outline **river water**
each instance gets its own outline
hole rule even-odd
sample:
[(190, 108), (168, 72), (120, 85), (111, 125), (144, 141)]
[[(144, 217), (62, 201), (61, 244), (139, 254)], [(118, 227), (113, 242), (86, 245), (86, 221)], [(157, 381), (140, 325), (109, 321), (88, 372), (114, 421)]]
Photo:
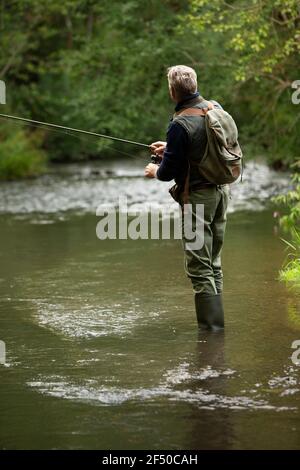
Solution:
[(6, 363), (0, 366), (0, 447), (7, 449), (225, 449), (300, 448), (300, 392), (299, 367), (292, 362), (292, 342), (300, 339), (299, 294), (276, 280), (285, 255), (284, 247), (277, 229), (269, 197), (288, 187), (287, 176), (273, 172), (262, 163), (247, 163), (243, 183), (233, 185), (223, 257), (225, 284), (226, 333), (198, 333), (190, 284), (183, 273), (183, 257), (180, 240), (99, 240), (96, 236), (97, 217), (95, 211), (100, 203), (115, 203), (120, 195), (127, 196), (129, 205), (138, 203), (141, 208), (150, 200), (159, 206), (168, 196), (168, 184), (142, 179), (140, 163), (114, 162), (110, 164), (63, 166), (36, 180), (0, 184), (0, 339), (6, 343)]

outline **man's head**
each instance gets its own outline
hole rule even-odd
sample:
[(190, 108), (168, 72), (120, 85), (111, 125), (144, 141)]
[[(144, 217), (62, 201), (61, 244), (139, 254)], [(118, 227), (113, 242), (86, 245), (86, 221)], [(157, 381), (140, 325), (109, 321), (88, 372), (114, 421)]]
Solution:
[(197, 75), (194, 69), (190, 67), (182, 65), (177, 65), (169, 68), (167, 74), (168, 79), (170, 96), (174, 101), (178, 102), (182, 100), (186, 96), (197, 92)]

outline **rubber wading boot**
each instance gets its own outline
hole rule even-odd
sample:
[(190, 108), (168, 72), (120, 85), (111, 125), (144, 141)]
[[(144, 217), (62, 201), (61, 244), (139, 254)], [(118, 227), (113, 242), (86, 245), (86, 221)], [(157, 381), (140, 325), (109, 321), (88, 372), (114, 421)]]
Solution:
[(215, 330), (224, 329), (224, 313), (222, 299), (222, 294), (204, 296), (200, 294), (195, 294), (195, 305), (198, 324), (199, 328), (204, 329)]

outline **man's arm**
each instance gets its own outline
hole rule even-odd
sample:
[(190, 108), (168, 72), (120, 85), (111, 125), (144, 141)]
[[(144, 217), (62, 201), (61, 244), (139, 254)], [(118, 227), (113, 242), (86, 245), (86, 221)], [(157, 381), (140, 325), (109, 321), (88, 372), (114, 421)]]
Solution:
[(178, 180), (183, 179), (187, 170), (187, 166), (186, 151), (188, 143), (188, 135), (184, 128), (179, 124), (175, 122), (171, 122), (167, 132), (167, 141), (165, 150), (164, 150), (162, 162), (159, 167), (154, 168), (155, 165), (149, 164), (146, 168), (145, 175), (151, 178), (156, 176), (160, 181), (170, 181), (175, 178)]
[(186, 152), (188, 144), (188, 135), (184, 128), (179, 124), (172, 121), (167, 132), (167, 143), (162, 162), (157, 172), (156, 177), (162, 181), (170, 181), (173, 179), (182, 179), (182, 176), (186, 173), (187, 165)]

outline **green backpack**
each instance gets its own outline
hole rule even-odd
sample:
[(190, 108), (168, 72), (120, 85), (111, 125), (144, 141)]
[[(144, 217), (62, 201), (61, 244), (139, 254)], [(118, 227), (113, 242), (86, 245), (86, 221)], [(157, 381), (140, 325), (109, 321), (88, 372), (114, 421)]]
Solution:
[(194, 115), (205, 116), (205, 123), (207, 135), (207, 145), (202, 159), (198, 162), (190, 162), (191, 165), (196, 165), (201, 174), (210, 182), (216, 184), (230, 184), (237, 180), (242, 174), (243, 167), (242, 162), (243, 155), (238, 140), (238, 131), (234, 120), (230, 114), (224, 110), (216, 107), (211, 103), (207, 101), (203, 101), (195, 107), (186, 109), (176, 114), (185, 116)]

